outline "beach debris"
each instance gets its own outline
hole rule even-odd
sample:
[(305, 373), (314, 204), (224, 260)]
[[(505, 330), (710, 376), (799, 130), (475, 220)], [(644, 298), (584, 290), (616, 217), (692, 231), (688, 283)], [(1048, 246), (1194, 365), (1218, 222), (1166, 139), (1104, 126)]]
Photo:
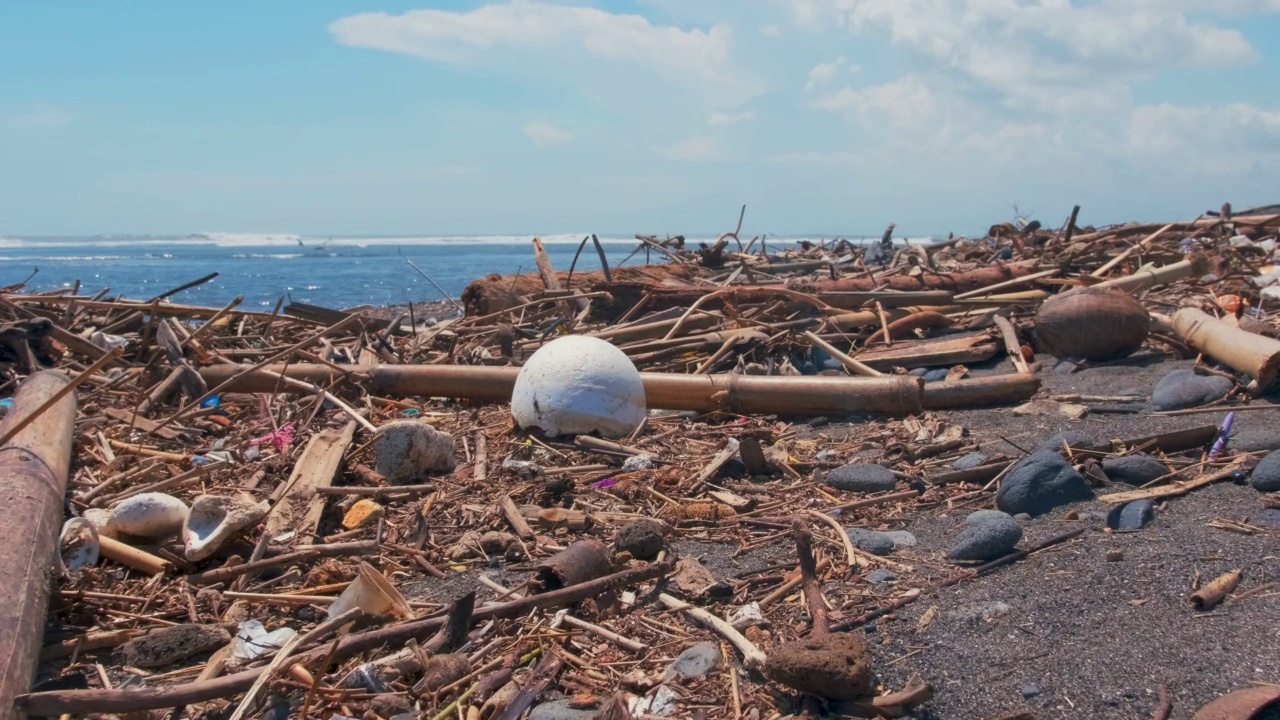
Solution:
[(546, 593), (580, 584), (607, 575), (611, 570), (611, 554), (605, 544), (593, 538), (586, 538), (575, 542), (537, 565), (535, 577), (529, 583), (534, 592)]
[(1171, 474), (1170, 468), (1164, 463), (1146, 454), (1136, 454), (1104, 459), (1101, 463), (1101, 467), (1107, 478), (1112, 481), (1137, 486), (1145, 485), (1157, 479)]
[(860, 631), (831, 633), (786, 643), (772, 650), (762, 672), (770, 679), (800, 692), (832, 700), (850, 700), (862, 698), (871, 692), (870, 654), (865, 637)]
[(353, 504), (343, 517), (342, 526), (349, 530), (354, 530), (376, 522), (383, 516), (384, 507), (373, 499), (364, 498)]
[(1223, 399), (1235, 386), (1231, 379), (1216, 375), (1200, 375), (1189, 369), (1178, 369), (1169, 373), (1158, 382), (1152, 392), (1152, 407), (1158, 411), (1170, 411), (1197, 407)]
[(609, 342), (585, 336), (569, 336), (556, 339), (540, 348), (521, 368), (512, 392), (511, 405), (513, 418), (523, 428), (538, 428), (548, 435), (555, 436), (597, 433), (605, 438), (620, 438), (632, 432), (645, 417), (646, 405), (645, 387), (631, 359)]
[(626, 552), (638, 560), (653, 560), (664, 547), (666, 531), (666, 526), (659, 521), (647, 518), (642, 518), (631, 521), (620, 527), (615, 536), (615, 545), (618, 553)]
[(201, 495), (194, 500), (182, 528), (185, 558), (193, 562), (203, 560), (213, 555), (228, 541), (263, 519), (271, 507), (264, 501), (256, 502), (250, 497), (227, 497), (211, 495)]
[(73, 573), (84, 567), (95, 565), (99, 560), (100, 544), (97, 528), (86, 519), (72, 517), (63, 524), (59, 539), (59, 558), (65, 571)]
[(286, 645), (297, 636), (296, 630), (287, 626), (268, 632), (263, 624), (258, 620), (250, 618), (241, 622), (232, 643), (231, 653), (228, 659), (231, 667), (245, 665), (270, 654)]
[(375, 470), (393, 485), (421, 484), (434, 474), (455, 470), (456, 464), (454, 438), (448, 433), (440, 431), (425, 421), (417, 420), (396, 420), (379, 427), (374, 447), (377, 459)]
[(340, 617), (356, 608), (371, 617), (388, 616), (402, 620), (413, 617), (413, 611), (398, 589), (380, 572), (365, 562), (360, 562), (356, 577), (329, 606), (327, 615), (331, 618)]
[(1003, 556), (1012, 551), (1022, 537), (1023, 531), (1021, 525), (1007, 513), (991, 510), (979, 510), (969, 515), (961, 532), (948, 552), (948, 557), (953, 560), (964, 561), (989, 561)]
[(1264, 456), (1253, 469), (1249, 476), (1249, 483), (1255, 489), (1261, 492), (1280, 492), (1280, 451), (1274, 451)]
[(996, 498), (997, 508), (1009, 514), (1026, 513), (1034, 516), (1044, 514), (1060, 506), (1074, 502), (1092, 499), (1094, 494), (1086, 479), (1078, 472), (1060, 455), (1054, 452), (1042, 451), (1027, 457), (1012, 466), (1000, 484)]
[(826, 484), (837, 489), (853, 492), (872, 493), (885, 492), (893, 490), (897, 483), (897, 478), (891, 470), (880, 465), (868, 463), (850, 463), (834, 469), (827, 473), (825, 480)]
[[(937, 599), (928, 616), (956, 617), (944, 591), (1076, 538), (1081, 547), (1061, 562), (1114, 560), (1124, 539), (1100, 534), (1109, 503), (1116, 518), (1223, 480), (1245, 483), (1253, 451), (1272, 450), (1263, 402), (1246, 415), (1231, 394), (1264, 366), (1266, 344), (1222, 351), (1222, 338), (1277, 336), (1274, 245), (1280, 215), (1239, 220), (1228, 215), (1181, 223), (1094, 228), (1019, 221), (983, 237), (904, 246), (882, 241), (872, 264), (856, 240), (790, 242), (728, 233), (713, 243), (643, 237), (638, 248), (660, 262), (588, 272), (554, 272), (544, 247), (534, 252), (539, 272), (477, 280), (465, 317), (421, 306), (335, 310), (293, 302), (267, 313), (239, 304), (210, 308), (58, 290), (0, 289), (0, 393), (7, 423), (30, 416), (32, 404), (7, 396), (54, 366), (47, 389), (80, 388), (35, 415), (67, 425), (65, 439), (42, 427), (0, 455), (7, 466), (40, 478), (28, 496), (49, 506), (27, 568), (82, 567), (55, 578), (56, 617), (33, 603), (5, 639), (42, 663), (40, 680), (70, 668), (81, 681), (73, 688), (19, 683), (0, 698), (31, 716), (122, 715), (156, 708), (237, 706), (264, 716), (383, 717), (575, 713), (606, 719), (726, 711), (746, 718), (808, 711), (778, 691), (858, 695), (829, 709), (841, 715), (902, 716), (933, 695), (927, 682), (873, 696), (862, 627), (887, 639), (899, 629), (876, 621), (923, 596)], [(639, 412), (568, 431), (519, 422), (512, 402), (522, 373), (540, 353), (578, 338), (613, 350), (643, 387)], [(1214, 386), (1191, 399), (1252, 420), (1233, 434), (1227, 422), (1113, 441), (1105, 413), (1143, 415), (1141, 392), (1101, 388), (1138, 361), (1196, 361), (1172, 386), (1182, 392), (1202, 380)], [(162, 667), (141, 689), (117, 648), (176, 622), (234, 631), (236, 638)], [(110, 509), (152, 492), (190, 504), (177, 556), (173, 534), (148, 538), (114, 529)], [(887, 554), (915, 544), (912, 522), (990, 505), (993, 493), (1000, 512), (981, 512), (953, 533), (953, 547), (985, 526), (998, 542), (987, 549), (917, 546), (908, 564)], [(1086, 410), (1094, 436), (1064, 430), (1015, 462), (994, 451), (997, 438), (1022, 452), (1027, 438), (975, 414), (958, 426), (948, 411), (1028, 404), (1020, 429), (1066, 430)], [(1032, 543), (1049, 525), (1030, 516), (1089, 495), (1085, 478), (1129, 485), (1064, 518), (1066, 531)], [(1266, 511), (1251, 507), (1209, 524), (1255, 540), (1269, 537)], [(1222, 314), (1203, 343), (1162, 313), (1177, 307)], [(98, 559), (55, 535), (70, 513), (82, 533), (98, 527)], [(1071, 359), (1055, 371), (1036, 364), (1036, 351), (1073, 343)], [(449, 602), (449, 591), (478, 577), (488, 598)], [(775, 555), (790, 522), (801, 569)], [(241, 498), (250, 512), (241, 527), (210, 538), (225, 522)], [(812, 664), (823, 658), (867, 666), (863, 676)], [(976, 622), (998, 622), (998, 603), (973, 610)], [(19, 592), (46, 585), (17, 575), (5, 586)], [(950, 623), (933, 623), (932, 639), (949, 643)], [(981, 565), (940, 571), (943, 557)], [(17, 462), (39, 443), (59, 450)], [(993, 363), (1012, 362), (1015, 373), (991, 375)], [(823, 533), (824, 557), (812, 557), (815, 532)], [(57, 474), (75, 468), (70, 494)], [(1034, 401), (1043, 376), (1054, 392)], [(208, 541), (190, 548), (193, 527)]]
[(700, 599), (710, 594), (713, 589), (720, 589), (721, 585), (711, 571), (696, 558), (692, 557), (682, 557), (676, 563), (675, 570), (670, 580), (672, 586), (686, 598), (692, 600)]
[(110, 533), (120, 533), (138, 538), (151, 539), (165, 539), (181, 534), (189, 513), (189, 507), (177, 498), (167, 494), (154, 492), (140, 494), (127, 498), (112, 506), (106, 525)]
[(1260, 392), (1272, 384), (1280, 371), (1280, 340), (1267, 337), (1228, 324), (1211, 316), (1196, 308), (1183, 308), (1173, 315), (1173, 326), (1180, 336), (1192, 346), (1226, 365), (1253, 378), (1256, 391)]
[(1147, 338), (1150, 322), (1149, 314), (1143, 305), (1127, 293), (1109, 289), (1080, 288), (1056, 295), (1043, 303), (1035, 317), (1035, 336), (1043, 350), (1059, 358), (1076, 358), (1088, 361), (1108, 361), (1127, 356), (1141, 348)]
[(1190, 597), (1191, 602), (1195, 609), (1202, 611), (1209, 610), (1217, 606), (1229, 594), (1235, 589), (1242, 577), (1242, 570), (1234, 569), (1221, 575), (1194, 592)]
[(464, 678), (470, 671), (470, 664), (466, 655), (458, 653), (447, 653), (430, 656), (422, 665), (421, 671), (422, 677), (413, 689), (416, 695), (432, 694)]
[(164, 668), (194, 656), (210, 652), (226, 645), (231, 641), (231, 635), (226, 629), (218, 625), (196, 624), (180, 624), (154, 630), (145, 635), (128, 641), (118, 648), (115, 654), (124, 665), (145, 669)]

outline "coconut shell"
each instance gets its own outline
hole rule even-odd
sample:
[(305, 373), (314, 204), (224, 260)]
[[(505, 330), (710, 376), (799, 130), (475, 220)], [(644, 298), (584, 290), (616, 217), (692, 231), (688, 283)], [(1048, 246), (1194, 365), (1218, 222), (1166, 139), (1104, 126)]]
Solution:
[(1082, 288), (1063, 293), (1047, 300), (1041, 307), (1035, 318), (1035, 337), (1041, 349), (1059, 358), (1080, 358), (1091, 361), (1106, 361), (1128, 356), (1140, 348), (1146, 340), (1150, 325), (1150, 316), (1140, 302), (1125, 292), (1102, 288)]

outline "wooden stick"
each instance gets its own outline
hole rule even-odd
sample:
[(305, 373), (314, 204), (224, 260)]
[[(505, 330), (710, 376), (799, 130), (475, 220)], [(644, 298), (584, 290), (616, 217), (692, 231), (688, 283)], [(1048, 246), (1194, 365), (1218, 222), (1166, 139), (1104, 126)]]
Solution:
[(1000, 331), (1007, 353), (1019, 373), (1030, 374), (1030, 369), (1021, 351), (1021, 345), (1017, 337), (1016, 327), (1006, 318), (999, 315), (993, 315), (992, 319)]
[(812, 533), (805, 523), (798, 517), (793, 519), (792, 526), (793, 538), (797, 548), (798, 561), (812, 626), (812, 636), (818, 637), (828, 633), (828, 612), (822, 593), (812, 549)]
[[(808, 510), (809, 514), (830, 526), (841, 540), (845, 549), (847, 565), (851, 567), (860, 565), (865, 566), (867, 562), (859, 558), (847, 531), (833, 518), (823, 513), (813, 510)], [(911, 494), (915, 494), (913, 490)], [(803, 571), (803, 563), (801, 568)]]
[(855, 374), (868, 377), (877, 377), (885, 374), (868, 366), (835, 348), (811, 331), (805, 331), (802, 335), (813, 344), (826, 352)]
[(433, 493), (437, 487), (433, 485), (417, 484), (415, 485), (368, 487), (356, 486), (331, 486), (315, 487), (315, 493), (322, 495), (347, 496), (376, 497), (399, 495), (419, 495)]
[(689, 618), (721, 635), (743, 655), (743, 665), (749, 669), (757, 670), (763, 666), (767, 659), (766, 655), (756, 646), (727, 622), (701, 608), (694, 607), (666, 593), (658, 595), (659, 601), (668, 608), (685, 613)]
[(603, 627), (582, 620), (561, 610), (561, 618), (562, 622), (574, 627), (585, 630), (608, 640), (622, 648), (634, 653), (642, 653), (648, 648), (646, 644), (621, 635)]
[(1149, 235), (1137, 244), (1131, 246), (1115, 256), (1090, 274), (1093, 277), (1103, 277), (1114, 267), (1123, 262), (1132, 254), (1141, 249), (1146, 249), (1150, 244), (1154, 240), (1173, 227), (1174, 223), (1170, 223), (1162, 227)]
[(1188, 480), (1179, 481), (1160, 486), (1098, 496), (1099, 501), (1111, 504), (1122, 504), (1142, 499), (1166, 497), (1184, 494), (1191, 491), (1229, 478), (1236, 470), (1240, 469), (1240, 465), (1235, 463), (1216, 472), (1210, 473)]
[(498, 505), (504, 516), (518, 537), (524, 540), (532, 540), (535, 536), (532, 529), (512, 500), (509, 495), (505, 494), (498, 499)]

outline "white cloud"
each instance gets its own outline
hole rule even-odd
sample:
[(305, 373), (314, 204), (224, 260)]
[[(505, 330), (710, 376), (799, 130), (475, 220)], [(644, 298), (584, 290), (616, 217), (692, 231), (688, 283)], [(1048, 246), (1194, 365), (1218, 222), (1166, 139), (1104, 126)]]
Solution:
[(1221, 106), (1180, 106), (1163, 103), (1136, 108), (1130, 119), (1127, 138), (1129, 153), (1135, 160), (1165, 169), (1224, 175), (1247, 173), (1253, 168), (1268, 169), (1280, 160), (1280, 111), (1271, 111), (1240, 103)]
[(656, 149), (657, 153), (668, 160), (693, 163), (710, 161), (716, 159), (720, 153), (720, 148), (716, 141), (710, 137), (698, 136)]
[(908, 75), (891, 82), (859, 88), (845, 86), (835, 91), (817, 96), (810, 103), (811, 107), (818, 110), (838, 113), (854, 118), (875, 120), (879, 117), (887, 117), (895, 123), (918, 123), (928, 120), (935, 112), (934, 94), (920, 77)]
[(742, 111), (734, 113), (717, 112), (712, 114), (707, 120), (707, 124), (713, 126), (724, 126), (733, 125), (754, 120), (756, 116), (755, 111)]
[(707, 82), (726, 82), (733, 33), (727, 25), (717, 24), (706, 30), (654, 25), (642, 15), (614, 14), (595, 8), (558, 5), (528, 0), (514, 0), (504, 4), (488, 4), (466, 13), (431, 9), (409, 11), (399, 15), (375, 12), (352, 15), (333, 22), (328, 28), (339, 42), (349, 46), (397, 52), (446, 63), (467, 64), (481, 62), (494, 51), (516, 49), (526, 57), (544, 56), (567, 47), (582, 50), (598, 59), (637, 64), (674, 77), (694, 77)]
[(69, 112), (61, 108), (42, 104), (32, 106), (24, 110), (11, 115), (7, 119), (10, 126), (15, 129), (22, 130), (31, 130), (63, 127), (69, 124), (73, 118)]
[[(1189, 10), (1216, 10), (1219, 4), (1201, 0), (1103, 0), (1082, 6), (1063, 0), (1036, 0), (1032, 2), (985, 0), (830, 0), (843, 25), (856, 34), (885, 34), (894, 43), (936, 63), (939, 70), (955, 73), (1001, 95), (1010, 108), (1056, 113), (1086, 105), (1114, 105), (1129, 98), (1128, 86), (1175, 67), (1215, 68), (1255, 61), (1259, 55), (1242, 33), (1190, 17)], [(1277, 8), (1276, 0), (1236, 0), (1227, 4), (1236, 10), (1257, 12)]]
[(758, 32), (761, 36), (769, 38), (778, 38), (782, 36), (782, 31), (781, 27), (775, 24), (768, 24), (760, 27)]
[(841, 56), (830, 62), (816, 65), (809, 71), (806, 86), (806, 91), (813, 91), (828, 85), (833, 82), (839, 70), (847, 65), (846, 57)]
[(564, 144), (572, 140), (574, 134), (549, 122), (533, 122), (523, 126), (522, 131), (533, 143), (538, 148), (548, 148)]

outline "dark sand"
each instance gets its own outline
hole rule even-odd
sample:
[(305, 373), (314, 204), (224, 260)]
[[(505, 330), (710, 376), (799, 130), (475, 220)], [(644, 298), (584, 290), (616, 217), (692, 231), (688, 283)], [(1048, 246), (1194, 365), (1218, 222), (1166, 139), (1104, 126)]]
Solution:
[[(1233, 568), (1244, 570), (1240, 591), (1280, 580), (1280, 535), (1240, 535), (1206, 526), (1215, 517), (1243, 520), (1262, 509), (1261, 495), (1250, 487), (1223, 483), (1163, 501), (1155, 523), (1136, 533), (1108, 534), (1098, 521), (1080, 538), (1006, 568), (925, 597), (875, 626), (870, 634), (881, 681), (891, 689), (901, 688), (913, 673), (934, 684), (938, 696), (915, 717), (954, 720), (996, 718), (1019, 711), (1033, 711), (1038, 718), (1148, 718), (1156, 706), (1158, 685), (1167, 685), (1174, 703), (1172, 718), (1187, 718), (1215, 697), (1255, 682), (1280, 682), (1280, 593), (1255, 595), (1237, 603), (1229, 600), (1210, 612), (1196, 612), (1187, 601), (1195, 578), (1204, 583)], [(984, 449), (1019, 456), (1018, 447), (1029, 449), (1056, 433), (1071, 429), (1101, 439), (1138, 436), (1220, 422), (1226, 412), (1176, 417), (1141, 415), (1093, 415), (1081, 420), (1013, 414), (1009, 409), (951, 412), (947, 417), (969, 429)], [(1147, 395), (1162, 375), (1191, 363), (1169, 361), (1128, 366), (1100, 367), (1069, 375), (1040, 370), (1048, 394)], [(972, 507), (915, 520), (906, 527), (918, 536), (916, 555), (937, 558)], [(1280, 448), (1280, 413), (1265, 411), (1237, 414), (1235, 446), (1250, 450)], [(1081, 524), (1063, 520), (1066, 508), (1024, 524), (1023, 547)], [(1093, 501), (1070, 507), (1082, 515), (1106, 513), (1107, 506)], [(917, 630), (922, 615), (937, 607), (926, 630)], [(1108, 563), (1105, 555), (1114, 548), (1123, 551), (1123, 560)]]

